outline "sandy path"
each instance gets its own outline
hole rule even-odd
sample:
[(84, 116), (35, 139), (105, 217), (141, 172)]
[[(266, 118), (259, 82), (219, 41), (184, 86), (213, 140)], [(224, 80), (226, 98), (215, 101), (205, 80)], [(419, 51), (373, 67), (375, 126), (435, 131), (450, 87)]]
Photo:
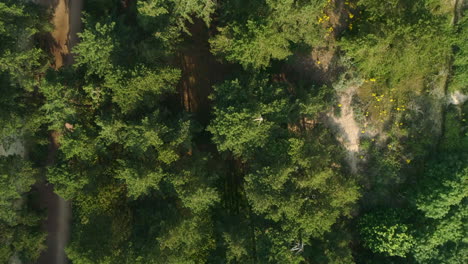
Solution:
[(55, 10), (53, 19), (54, 31), (52, 32), (52, 36), (56, 43), (52, 48), (52, 53), (55, 59), (55, 68), (57, 69), (63, 66), (65, 62), (66, 58), (69, 53), (68, 45), (67, 44), (68, 40), (69, 24), (69, 16), (67, 4), (66, 0), (58, 0)]
[[(52, 185), (44, 182), (37, 186), (40, 195), (39, 202), (44, 209), (47, 209), (47, 219), (44, 223), (44, 228), (48, 233), (46, 241), (47, 245), (47, 250), (42, 253), (37, 263), (40, 264), (64, 264), (68, 262), (64, 251), (69, 239), (71, 214), (71, 204), (54, 193)], [(54, 56), (54, 63), (53, 67), (56, 69), (73, 63), (73, 57), (69, 50), (78, 42), (77, 34), (81, 29), (81, 20), (82, 0), (36, 0), (35, 2), (54, 9), (54, 16), (52, 21), (55, 27), (51, 35), (54, 41), (51, 45), (50, 53)], [(58, 139), (58, 133), (54, 131), (50, 133), (50, 142), (46, 166), (54, 165), (56, 153), (59, 147)]]
[(359, 151), (359, 146), (360, 130), (357, 122), (355, 121), (354, 114), (351, 104), (352, 102), (352, 98), (356, 92), (357, 86), (350, 86), (343, 92), (339, 96), (339, 104), (341, 107), (341, 116), (336, 116), (332, 114), (329, 115), (329, 119), (333, 126), (338, 127), (340, 132), (338, 139), (344, 146), (347, 149), (348, 153), (347, 159), (352, 172), (355, 173), (357, 172), (357, 154)]

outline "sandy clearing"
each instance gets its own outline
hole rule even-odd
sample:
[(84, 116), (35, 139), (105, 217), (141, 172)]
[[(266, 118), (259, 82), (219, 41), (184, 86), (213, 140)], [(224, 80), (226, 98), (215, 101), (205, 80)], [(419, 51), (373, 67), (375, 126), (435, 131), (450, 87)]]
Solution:
[(351, 105), (353, 96), (356, 92), (357, 88), (356, 86), (349, 86), (346, 90), (339, 94), (339, 105), (341, 105), (341, 116), (336, 116), (332, 114), (329, 114), (330, 123), (334, 126), (338, 127), (340, 131), (338, 139), (348, 151), (347, 159), (352, 172), (353, 173), (357, 173), (357, 153), (359, 152), (360, 132), (359, 126), (354, 117), (354, 113)]
[(448, 99), (448, 103), (450, 104), (459, 105), (465, 104), (463, 103), (468, 100), (468, 95), (464, 94), (459, 91), (454, 91), (456, 92), (451, 93)]
[(25, 148), (24, 143), (21, 138), (14, 138), (14, 139), (13, 143), (10, 144), (6, 150), (5, 147), (5, 146), (1, 144), (0, 145), (0, 156), (18, 155), (24, 158), (26, 156), (26, 152)]

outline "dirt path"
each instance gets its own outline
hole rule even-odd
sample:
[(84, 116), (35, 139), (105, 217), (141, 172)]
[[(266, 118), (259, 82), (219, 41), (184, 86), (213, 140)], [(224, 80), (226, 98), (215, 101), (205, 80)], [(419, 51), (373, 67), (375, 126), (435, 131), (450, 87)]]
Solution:
[[(37, 185), (39, 193), (39, 202), (42, 208), (47, 209), (47, 220), (43, 223), (43, 227), (47, 232), (47, 250), (42, 253), (37, 263), (40, 264), (64, 264), (68, 262), (64, 251), (69, 239), (71, 214), (71, 204), (54, 193), (53, 186), (45, 181)], [(70, 52), (72, 47), (77, 43), (78, 39), (77, 34), (81, 29), (81, 20), (82, 0), (36, 0), (35, 2), (53, 9), (54, 16), (52, 21), (55, 28), (51, 35), (53, 41), (50, 45), (50, 51), (54, 58), (54, 62), (53, 67), (56, 69), (73, 63), (73, 57)], [(50, 134), (50, 140), (46, 166), (54, 165), (56, 153), (59, 147), (58, 137), (59, 133), (53, 130)]]
[[(68, 262), (64, 250), (69, 238), (69, 226), (71, 218), (71, 207), (70, 203), (54, 193), (53, 186), (45, 181), (37, 185), (37, 187), (39, 194), (39, 202), (42, 208), (47, 209), (47, 220), (43, 223), (43, 227), (47, 232), (46, 245), (47, 243), (47, 250), (42, 253), (37, 263), (40, 264), (63, 264)], [(56, 131), (50, 133), (49, 145), (46, 165), (49, 166), (54, 165), (56, 153), (59, 147), (58, 136), (60, 135)]]
[(69, 50), (67, 45), (69, 28), (69, 13), (68, 13), (66, 0), (58, 0), (55, 10), (53, 20), (53, 24), (55, 28), (53, 32), (52, 31), (52, 36), (56, 43), (55, 44), (52, 49), (52, 53), (55, 59), (55, 68), (57, 69), (63, 66), (67, 55), (69, 54)]
[(339, 139), (347, 150), (348, 154), (347, 159), (352, 172), (355, 173), (357, 172), (357, 162), (358, 164), (357, 154), (359, 151), (359, 146), (360, 130), (358, 124), (355, 120), (353, 110), (351, 105), (353, 96), (356, 92), (357, 86), (350, 86), (343, 92), (339, 96), (339, 105), (341, 109), (341, 115), (337, 116), (330, 114), (329, 117), (331, 124), (339, 129)]
[(186, 111), (194, 113), (198, 121), (204, 124), (208, 123), (210, 111), (210, 101), (208, 97), (213, 91), (212, 85), (223, 80), (228, 70), (227, 67), (219, 63), (211, 53), (208, 41), (209, 36), (207, 28), (203, 21), (194, 18), (194, 23), (189, 25), (189, 31), (191, 35), (186, 35), (184, 44), (178, 55), (179, 61), (178, 65), (182, 70), (182, 76), (178, 87), (180, 94), (181, 103)]

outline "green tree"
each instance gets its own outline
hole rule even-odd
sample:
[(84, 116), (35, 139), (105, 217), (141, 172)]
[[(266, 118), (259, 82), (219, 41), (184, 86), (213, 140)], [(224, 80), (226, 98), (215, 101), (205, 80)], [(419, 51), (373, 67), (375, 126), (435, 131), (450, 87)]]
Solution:
[(28, 207), (28, 202), (25, 195), (30, 191), (32, 185), (35, 183), (38, 171), (31, 167), (31, 163), (24, 161), (20, 156), (8, 156), (4, 157), (0, 157), (0, 240), (0, 261), (7, 263), (13, 257), (17, 257), (23, 261), (36, 261), (40, 253), (44, 248), (45, 234), (39, 231), (39, 223), (41, 219), (38, 214)]
[(454, 42), (454, 47), (456, 50), (454, 58), (453, 66), (453, 73), (450, 85), (449, 87), (451, 91), (455, 91), (460, 90), (466, 93), (468, 85), (467, 81), (468, 79), (468, 54), (467, 56), (468, 48), (468, 17), (465, 10), (457, 25), (457, 31)]
[[(40, 125), (41, 118), (37, 112), (39, 101), (34, 90), (37, 80), (37, 75), (43, 72), (47, 59), (44, 52), (37, 47), (34, 37), (47, 31), (49, 27), (45, 13), (33, 3), (26, 1), (15, 1), (5, 0), (0, 3), (0, 94), (0, 147), (8, 149), (13, 141), (17, 141), (21, 144), (27, 145), (26, 139), (31, 138)], [(32, 209), (29, 197), (32, 185), (36, 182), (38, 171), (33, 168), (32, 162), (28, 162), (18, 155), (0, 156), (0, 262), (5, 263), (12, 261), (35, 262), (44, 248), (45, 235), (40, 229), (41, 218), (39, 213)]]
[(416, 206), (419, 210), (423, 211), (426, 217), (430, 218), (439, 219), (445, 216), (450, 210), (452, 206), (460, 205), (467, 196), (468, 192), (467, 186), (468, 178), (468, 167), (456, 157), (451, 157), (449, 156), (439, 163), (433, 164), (426, 173), (424, 180), (416, 199)]
[(292, 54), (292, 44), (305, 44), (311, 46), (322, 42), (326, 32), (319, 26), (318, 19), (326, 5), (326, 1), (271, 0), (248, 3), (252, 1), (225, 1), (220, 5), (221, 13), (221, 24), (218, 29), (220, 33), (210, 40), (213, 53), (221, 56), (228, 61), (241, 64), (245, 68), (264, 68), (269, 66), (271, 60), (283, 60)]
[[(344, 177), (339, 170), (333, 170), (329, 164), (333, 162), (332, 155), (339, 155), (339, 150), (330, 146), (333, 140), (326, 128), (318, 127), (310, 131), (299, 128), (298, 124), (303, 117), (317, 115), (317, 111), (312, 111), (307, 103), (318, 102), (323, 93), (315, 93), (316, 100), (309, 100), (315, 94), (309, 91), (310, 96), (306, 96), (304, 101), (289, 94), (285, 86), (280, 84), (271, 82), (255, 75), (244, 79), (229, 81), (215, 87), (214, 102), (214, 118), (208, 129), (213, 135), (213, 140), (221, 151), (231, 151), (243, 164), (243, 186), (246, 198), (254, 214), (277, 225), (270, 234), (263, 230), (256, 231), (258, 252), (262, 248), (265, 252), (258, 253), (258, 258), (267, 263), (299, 263), (303, 258), (292, 254), (288, 249), (293, 247), (292, 241), (302, 240), (307, 245), (311, 238), (319, 238), (331, 230), (331, 226), (342, 216), (348, 216), (359, 195), (359, 191), (353, 180)], [(296, 125), (296, 129), (290, 128)]]
[(382, 253), (391, 256), (396, 256), (405, 257), (411, 250), (415, 243), (415, 239), (411, 232), (411, 228), (406, 224), (404, 224), (401, 218), (396, 211), (388, 210), (387, 211), (373, 212), (362, 217), (360, 221), (360, 229), (359, 231), (362, 237), (364, 245), (376, 253)]

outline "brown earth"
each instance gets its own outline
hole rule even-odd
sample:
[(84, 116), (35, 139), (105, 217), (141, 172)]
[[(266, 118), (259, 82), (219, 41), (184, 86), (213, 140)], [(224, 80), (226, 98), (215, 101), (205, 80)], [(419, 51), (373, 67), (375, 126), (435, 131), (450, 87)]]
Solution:
[(211, 102), (208, 97), (212, 92), (214, 84), (223, 80), (227, 72), (227, 67), (218, 62), (211, 52), (208, 40), (209, 38), (209, 31), (203, 20), (195, 19), (193, 24), (188, 24), (189, 34), (185, 38), (183, 47), (178, 53), (179, 66), (182, 70), (182, 75), (178, 86), (181, 103), (187, 112), (194, 113), (197, 119), (203, 123), (208, 120), (209, 116)]
[(358, 124), (355, 119), (354, 112), (352, 106), (352, 99), (355, 94), (358, 87), (354, 86), (349, 86), (346, 90), (338, 94), (339, 100), (339, 106), (341, 110), (341, 114), (337, 116), (331, 113), (329, 115), (329, 121), (332, 126), (338, 129), (339, 133), (337, 135), (338, 140), (340, 141), (347, 150), (347, 160), (353, 174), (357, 172), (358, 161), (357, 157), (359, 150), (359, 145), (361, 132)]
[(55, 59), (54, 67), (57, 69), (63, 66), (66, 59), (69, 53), (68, 45), (67, 44), (68, 40), (69, 24), (69, 16), (67, 4), (66, 0), (59, 0), (55, 8), (54, 16), (52, 22), (55, 28), (53, 32), (51, 33), (54, 40), (55, 40), (55, 44), (52, 48), (52, 53)]

